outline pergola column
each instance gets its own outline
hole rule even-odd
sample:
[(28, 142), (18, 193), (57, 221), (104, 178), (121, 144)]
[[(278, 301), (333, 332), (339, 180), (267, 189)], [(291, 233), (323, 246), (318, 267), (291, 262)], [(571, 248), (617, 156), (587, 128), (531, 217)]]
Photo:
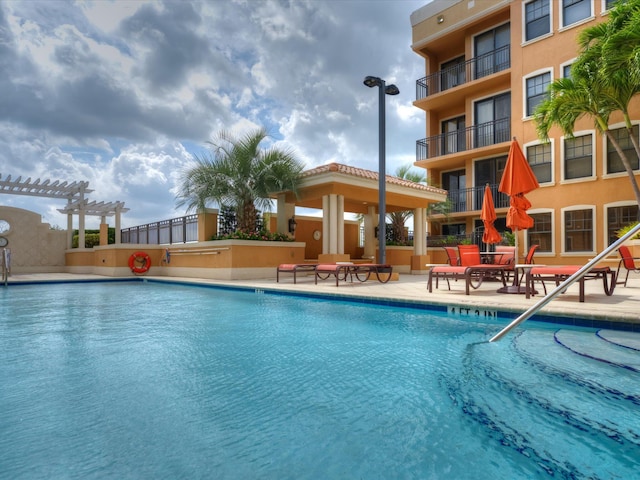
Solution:
[(323, 254), (335, 254), (340, 255), (344, 254), (344, 196), (335, 194), (329, 194), (322, 197), (323, 205)]
[(413, 213), (414, 223), (414, 249), (411, 261), (411, 269), (412, 273), (427, 273), (427, 269), (426, 265), (430, 263), (430, 258), (427, 252), (427, 236), (426, 232), (427, 224), (427, 217), (426, 208), (416, 208)]
[(364, 248), (363, 257), (368, 258), (375, 259), (376, 255), (376, 246), (377, 244), (375, 236), (375, 229), (377, 221), (376, 210), (375, 206), (368, 206), (368, 210), (364, 217)]
[(426, 254), (427, 247), (426, 240), (426, 208), (416, 208), (413, 213), (414, 223), (414, 255), (422, 255)]
[(115, 215), (115, 244), (120, 244), (121, 242), (121, 208), (116, 208)]
[(277, 213), (277, 225), (276, 227), (277, 233), (286, 234), (292, 236), (289, 231), (289, 219), (295, 216), (295, 204), (287, 203), (285, 202), (286, 196), (285, 194), (280, 194), (277, 198), (276, 215)]

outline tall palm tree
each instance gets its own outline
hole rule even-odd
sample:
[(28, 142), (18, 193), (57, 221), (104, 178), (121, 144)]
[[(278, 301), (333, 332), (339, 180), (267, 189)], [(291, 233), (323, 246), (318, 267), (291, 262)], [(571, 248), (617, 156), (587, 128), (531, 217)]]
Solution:
[(265, 129), (257, 129), (238, 139), (227, 131), (220, 131), (213, 142), (208, 142), (211, 147), (210, 155), (195, 156), (195, 163), (182, 174), (180, 192), (177, 197), (179, 206), (187, 205), (188, 210), (203, 209), (210, 202), (214, 202), (221, 206), (229, 206), (235, 209), (238, 220), (238, 230), (253, 232), (256, 228), (256, 216), (258, 209), (265, 210), (271, 206), (270, 194), (286, 190), (296, 192), (304, 165), (296, 159), (292, 151), (275, 148), (261, 149), (260, 144), (269, 136)]
[[(619, 67), (617, 72), (611, 71), (610, 61), (620, 62), (620, 53), (611, 51), (610, 39), (616, 39), (621, 27), (630, 30), (638, 30), (637, 25), (631, 25), (631, 21), (640, 6), (640, 0), (629, 0), (636, 7), (629, 9), (627, 4), (618, 3), (614, 8), (608, 21), (591, 28), (585, 29), (579, 37), (580, 53), (571, 68), (571, 77), (558, 79), (550, 84), (549, 97), (538, 106), (535, 113), (535, 121), (538, 134), (541, 139), (548, 140), (550, 129), (555, 125), (559, 126), (565, 135), (572, 137), (575, 122), (584, 116), (591, 117), (598, 131), (604, 134), (617, 151), (628, 175), (637, 201), (640, 206), (640, 190), (633, 170), (627, 156), (609, 127), (609, 118), (614, 111), (621, 111), (625, 119), (625, 126), (640, 157), (640, 149), (637, 145), (637, 140), (633, 139), (631, 118), (628, 113), (628, 107), (631, 100), (640, 90), (639, 76), (626, 74), (626, 70)], [(629, 59), (626, 64), (633, 63)]]

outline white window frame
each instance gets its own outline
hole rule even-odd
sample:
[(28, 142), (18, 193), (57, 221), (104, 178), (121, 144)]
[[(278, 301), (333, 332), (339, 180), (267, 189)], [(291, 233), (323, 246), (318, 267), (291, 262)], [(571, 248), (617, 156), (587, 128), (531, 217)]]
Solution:
[[(609, 140), (605, 133), (602, 134), (603, 139), (602, 146), (602, 178), (615, 178), (624, 177), (628, 176), (626, 171), (611, 173), (607, 173), (608, 153), (608, 148)], [(609, 130), (615, 130), (626, 127), (626, 125), (623, 121), (609, 126)], [(632, 126), (640, 125), (640, 121), (631, 121)], [(639, 168), (634, 170), (635, 174), (640, 173), (640, 162), (639, 164)], [(640, 143), (640, 127), (639, 130), (639, 138), (637, 139)]]
[[(560, 212), (561, 216), (560, 222), (561, 234), (561, 240), (560, 251), (562, 256), (573, 256), (580, 257), (592, 255), (596, 254), (596, 225), (597, 221), (595, 205), (574, 205), (561, 208)], [(565, 248), (566, 242), (565, 213), (571, 211), (579, 211), (581, 210), (591, 210), (592, 214), (592, 223), (593, 227), (591, 232), (592, 238), (591, 240), (593, 247), (591, 251), (568, 252)]]
[(560, 26), (559, 31), (563, 31), (583, 24), (594, 19), (595, 18), (594, 7), (594, 0), (588, 0), (590, 7), (590, 15), (574, 23), (565, 26), (564, 17), (564, 7), (563, 0), (559, 0), (557, 1), (559, 12), (559, 24)]
[[(597, 180), (596, 163), (596, 155), (595, 132), (594, 130), (586, 130), (574, 132), (573, 137), (561, 136), (561, 179), (560, 184), (566, 184), (593, 181)], [(592, 149), (591, 168), (592, 174), (588, 177), (584, 177), (573, 179), (566, 179), (565, 172), (565, 141), (573, 139), (575, 137), (585, 136), (586, 135), (591, 135)]]
[[(555, 224), (556, 226), (555, 217), (555, 210), (547, 208), (540, 208), (536, 209), (532, 208), (527, 211), (528, 215), (536, 214), (540, 214), (551, 213), (551, 251), (549, 252), (537, 250), (534, 256), (556, 257), (556, 239)], [(528, 240), (528, 234), (525, 234), (525, 245), (526, 249), (524, 253), (526, 255), (531, 246)]]
[(527, 92), (527, 80), (549, 73), (550, 75), (550, 85), (554, 80), (554, 72), (553, 68), (543, 68), (530, 73), (522, 78), (523, 98), (522, 113), (523, 111), (523, 120), (529, 120), (533, 119), (533, 115), (528, 115), (527, 110), (528, 99)]
[(550, 10), (549, 17), (549, 32), (545, 34), (539, 36), (528, 40), (526, 38), (526, 5), (536, 0), (524, 0), (522, 8), (522, 45), (527, 45), (535, 42), (549, 37), (553, 35), (553, 26), (554, 4), (554, 0), (549, 0), (549, 6)]
[(607, 233), (608, 229), (608, 209), (618, 207), (637, 206), (637, 202), (629, 200), (631, 201), (620, 201), (605, 203), (602, 207), (603, 222), (602, 235), (603, 245), (608, 246), (608, 237)]
[(577, 57), (575, 57), (572, 59), (567, 61), (560, 64), (559, 67), (559, 78), (568, 78), (564, 76), (564, 68), (571, 65), (576, 62)]
[[(551, 181), (542, 183), (539, 182), (541, 187), (547, 186), (551, 186), (555, 184), (555, 163), (556, 165), (555, 156), (555, 139), (550, 137), (549, 141), (551, 152)], [(540, 145), (547, 143), (537, 140), (526, 143), (522, 145), (523, 153), (524, 153), (526, 158), (527, 148), (530, 147)]]

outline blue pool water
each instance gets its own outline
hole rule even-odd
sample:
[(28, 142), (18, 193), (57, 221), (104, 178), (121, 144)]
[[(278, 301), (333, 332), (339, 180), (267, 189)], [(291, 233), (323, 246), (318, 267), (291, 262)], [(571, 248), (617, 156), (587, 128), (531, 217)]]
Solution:
[[(640, 377), (636, 371), (582, 357), (554, 342), (555, 330), (529, 328), (498, 343), (485, 343), (502, 325), (472, 322), (417, 310), (171, 284), (141, 283), (68, 284), (12, 286), (0, 290), (0, 478), (5, 479), (183, 479), (438, 479), (633, 478), (640, 466)], [(593, 331), (572, 331), (561, 338), (580, 343), (580, 335), (591, 338)]]

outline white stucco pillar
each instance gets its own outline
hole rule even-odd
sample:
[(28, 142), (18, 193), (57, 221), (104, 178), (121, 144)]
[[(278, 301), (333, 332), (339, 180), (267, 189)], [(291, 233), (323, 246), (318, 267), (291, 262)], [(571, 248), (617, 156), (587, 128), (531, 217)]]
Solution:
[(329, 216), (330, 220), (329, 225), (330, 225), (329, 234), (329, 254), (338, 254), (338, 221), (337, 217), (338, 201), (336, 194), (329, 194)]
[(344, 254), (344, 215), (344, 195), (337, 195), (336, 215), (337, 231), (337, 254)]
[(425, 255), (427, 250), (426, 239), (426, 208), (416, 208), (413, 213), (414, 223), (414, 255)]
[(67, 215), (67, 248), (69, 249), (73, 248), (73, 244), (72, 240), (73, 234), (73, 216), (70, 212)]
[(79, 228), (78, 226), (79, 233), (78, 248), (85, 248), (85, 215), (84, 204), (81, 204), (79, 208)]
[(323, 254), (344, 254), (344, 196), (335, 194), (323, 195)]
[(121, 211), (118, 209), (116, 209), (115, 216), (115, 244), (120, 244), (121, 242)]
[(364, 249), (363, 256), (366, 258), (370, 258), (375, 259), (376, 253), (376, 249), (375, 228), (377, 221), (376, 211), (375, 206), (368, 206), (368, 210), (364, 217)]
[(329, 195), (324, 195), (322, 198), (323, 213), (322, 220), (322, 254), (329, 254), (329, 245), (330, 217)]

